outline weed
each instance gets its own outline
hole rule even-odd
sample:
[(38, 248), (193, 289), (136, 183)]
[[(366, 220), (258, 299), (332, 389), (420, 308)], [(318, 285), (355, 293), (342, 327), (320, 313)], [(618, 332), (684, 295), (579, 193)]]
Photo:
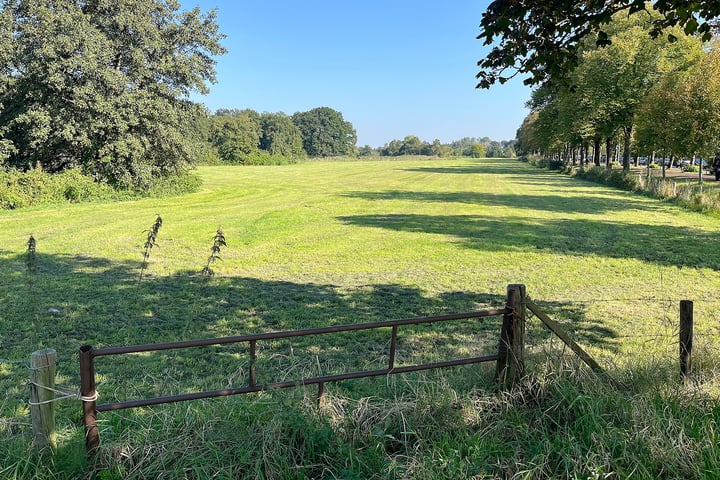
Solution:
[(162, 226), (162, 218), (158, 215), (152, 226), (147, 231), (147, 238), (144, 244), (143, 259), (138, 279), (138, 286), (143, 279), (143, 275), (148, 266), (151, 252), (153, 247), (158, 246), (157, 241), (157, 237)]
[(210, 267), (215, 262), (220, 259), (221, 247), (225, 247), (227, 246), (225, 237), (222, 228), (218, 228), (214, 237), (213, 238), (213, 244), (211, 248), (211, 253), (204, 268), (202, 270), (201, 274), (206, 277), (214, 276), (214, 270)]

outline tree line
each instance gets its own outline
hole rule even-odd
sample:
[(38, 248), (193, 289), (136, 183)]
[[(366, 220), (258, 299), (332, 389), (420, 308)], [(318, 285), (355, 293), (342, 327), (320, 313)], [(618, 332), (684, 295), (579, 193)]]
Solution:
[(640, 156), (672, 158), (701, 156), (706, 158), (716, 155), (720, 146), (720, 53), (715, 42), (703, 43), (701, 36), (687, 33), (678, 27), (668, 28), (668, 36), (651, 37), (647, 32), (660, 18), (656, 12), (649, 10), (631, 16), (616, 14), (605, 28), (607, 44), (598, 45), (594, 39), (587, 38), (579, 45), (577, 66), (558, 83), (551, 77), (534, 89), (528, 105), (532, 110), (517, 132), (518, 148), (522, 153), (538, 153), (571, 161), (587, 161), (591, 158), (596, 165), (600, 165), (604, 148), (606, 165), (615, 160), (622, 161), (625, 170)]
[(298, 112), (290, 116), (284, 113), (259, 113), (251, 109), (219, 109), (214, 114), (205, 116), (196, 122), (196, 134), (202, 144), (204, 153), (201, 160), (207, 163), (246, 164), (273, 164), (294, 162), (308, 157), (324, 157), (348, 155), (356, 155), (356, 132), (351, 122), (345, 120), (341, 112), (328, 107), (318, 107), (306, 112)]
[(446, 144), (441, 143), (437, 138), (432, 143), (424, 141), (414, 135), (408, 135), (401, 140), (397, 139), (392, 140), (381, 147), (373, 148), (368, 145), (361, 147), (358, 152), (358, 156), (387, 156), (392, 157), (410, 155), (419, 155), (441, 157), (461, 156), (465, 157), (482, 158), (486, 157), (497, 158), (512, 158), (516, 156), (515, 147), (515, 140), (494, 141), (487, 137), (478, 138), (474, 137), (465, 137)]
[(392, 157), (412, 155), (419, 156), (447, 157), (454, 156), (508, 158), (515, 157), (515, 141), (494, 141), (487, 137), (480, 138), (466, 137), (444, 145), (436, 138), (432, 143), (421, 140), (418, 136), (408, 135), (401, 140), (395, 139), (378, 148), (367, 145), (358, 148), (356, 132), (351, 122), (345, 120), (341, 112), (328, 107), (319, 107), (306, 112), (298, 112), (292, 115), (281, 113), (259, 113), (251, 109), (220, 109), (197, 123), (198, 136), (203, 139), (205, 153), (202, 160), (206, 163), (248, 164), (279, 164), (295, 162), (307, 158), (343, 156), (371, 157), (375, 156)]

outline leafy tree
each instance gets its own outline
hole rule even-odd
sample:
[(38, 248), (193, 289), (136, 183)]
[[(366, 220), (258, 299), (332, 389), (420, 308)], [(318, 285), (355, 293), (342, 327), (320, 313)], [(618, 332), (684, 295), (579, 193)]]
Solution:
[(691, 157), (698, 155), (709, 158), (717, 154), (720, 143), (720, 51), (713, 49), (707, 53), (689, 74), (683, 76), (683, 80), (675, 93), (676, 101), (672, 103), (676, 109), (676, 120), (675, 127), (682, 137), (682, 147), (677, 153), (684, 156)]
[(394, 139), (389, 142), (383, 146), (380, 150), (380, 156), (397, 156), (401, 155), (400, 151), (403, 143), (401, 140)]
[[(631, 156), (631, 145), (639, 112), (644, 99), (663, 78), (672, 73), (687, 70), (702, 54), (701, 42), (696, 38), (685, 36), (679, 31), (673, 30), (679, 38), (674, 42), (669, 42), (664, 38), (653, 39), (645, 33), (647, 26), (652, 22), (653, 16), (649, 14), (629, 18), (619, 17), (606, 27), (611, 45), (601, 48), (588, 41), (584, 43), (577, 68), (568, 74), (566, 79), (573, 88), (565, 88), (551, 82), (542, 85), (534, 91), (529, 106), (538, 113), (532, 128), (536, 147), (546, 152), (574, 152), (579, 148), (584, 153), (587, 145), (593, 142), (595, 163), (598, 164), (601, 138), (606, 138), (606, 151), (612, 153), (616, 150), (611, 145), (619, 134), (624, 142), (624, 168), (628, 169)], [(573, 163), (576, 156), (572, 153)]]
[(363, 157), (369, 157), (373, 156), (377, 154), (377, 151), (368, 145), (364, 145), (364, 146), (359, 148), (358, 151), (358, 156)]
[(177, 0), (0, 0), (0, 137), (8, 164), (23, 168), (38, 164), (51, 173), (77, 165), (118, 185), (147, 185), (157, 175), (174, 173), (189, 165), (196, 153), (191, 120), (201, 108), (188, 100), (191, 92), (207, 93), (207, 82), (215, 82), (213, 56), (224, 53), (214, 11), (204, 15), (198, 8), (181, 12)]
[[(486, 45), (494, 45), (486, 56), (477, 63), (481, 70), (477, 75), (479, 88), (488, 88), (496, 82), (503, 83), (517, 74), (528, 74), (525, 84), (538, 84), (553, 79), (564, 79), (578, 64), (582, 42), (589, 37), (598, 46), (606, 46), (612, 43), (605, 29), (616, 13), (640, 14), (653, 8), (659, 15), (644, 29), (654, 38), (658, 37), (669, 27), (678, 26), (687, 34), (697, 34), (705, 41), (711, 40), (712, 20), (720, 15), (720, 2), (712, 0), (700, 0), (692, 2), (684, 0), (655, 0), (651, 2), (644, 0), (551, 0), (532, 2), (502, 1), (492, 1), (480, 19), (481, 32), (478, 37)], [(677, 38), (676, 33), (670, 33), (666, 36), (671, 41)]]
[(422, 153), (425, 155), (440, 157), (449, 157), (452, 153), (452, 149), (447, 145), (442, 144), (439, 139), (434, 139), (432, 144), (427, 144)]
[(357, 138), (355, 130), (351, 123), (344, 120), (341, 113), (328, 107), (319, 107), (307, 112), (296, 112), (292, 117), (293, 122), (301, 132), (304, 148), (307, 154), (312, 157), (324, 157), (344, 155), (354, 155)]
[(471, 156), (474, 158), (483, 158), (486, 156), (486, 152), (485, 147), (482, 143), (474, 143), (471, 147)]
[(682, 79), (686, 74), (673, 73), (665, 76), (662, 81), (655, 85), (643, 100), (638, 112), (636, 138), (639, 148), (650, 154), (654, 151), (661, 153), (664, 158), (676, 155), (680, 152), (685, 134), (679, 127), (682, 117), (686, 112), (685, 99), (680, 97), (678, 93), (681, 89)]
[(424, 145), (420, 138), (416, 136), (412, 135), (407, 135), (404, 139), (400, 148), (399, 155), (418, 155), (422, 154), (423, 149)]
[(260, 117), (260, 121), (262, 132), (260, 140), (260, 148), (268, 152), (272, 155), (279, 155), (288, 158), (297, 159), (304, 158), (306, 154), (303, 148), (302, 134), (297, 126), (293, 123), (292, 118), (281, 112), (279, 113), (263, 113)]
[(243, 164), (252, 155), (258, 152), (262, 134), (259, 114), (251, 110), (237, 111), (224, 111), (230, 114), (213, 116), (210, 134), (210, 140), (216, 148), (221, 159), (225, 162), (233, 164)]

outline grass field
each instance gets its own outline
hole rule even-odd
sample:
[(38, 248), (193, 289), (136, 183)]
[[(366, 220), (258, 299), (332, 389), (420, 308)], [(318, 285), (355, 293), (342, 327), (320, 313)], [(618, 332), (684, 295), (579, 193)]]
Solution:
[[(513, 160), (422, 160), (310, 163), (278, 167), (201, 167), (204, 184), (199, 193), (177, 198), (39, 208), (0, 212), (0, 388), (0, 478), (74, 478), (96, 474), (101, 478), (481, 478), (542, 478), (554, 475), (582, 478), (624, 478), (638, 463), (637, 478), (698, 478), (720, 464), (715, 430), (685, 425), (693, 418), (720, 422), (717, 399), (715, 363), (720, 305), (720, 218), (683, 211), (671, 204), (534, 169)], [(630, 382), (629, 397), (605, 390), (579, 369), (535, 319), (529, 326), (530, 368), (536, 375), (520, 398), (493, 395), (491, 368), (457, 368), (444, 372), (379, 380), (348, 381), (329, 386), (329, 406), (321, 413), (312, 409), (314, 391), (296, 390), (101, 415), (102, 449), (98, 465), (85, 465), (79, 401), (58, 404), (59, 449), (53, 464), (31, 453), (25, 363), (34, 349), (48, 347), (58, 350), (58, 383), (74, 390), (78, 385), (77, 349), (83, 344), (98, 346), (156, 342), (440, 314), (501, 306), (509, 283), (525, 283), (529, 295), (622, 382)], [(247, 377), (247, 352), (240, 347), (213, 347), (198, 351), (135, 356), (97, 365), (102, 401), (238, 385)], [(386, 337), (370, 334), (354, 337), (330, 336), (319, 344), (276, 342), (260, 352), (263, 370), (276, 379), (370, 367), (383, 359)], [(416, 327), (403, 338), (399, 354), (402, 361), (434, 360), (454, 355), (495, 353), (498, 323), (464, 324), (438, 329)], [(678, 301), (695, 300), (697, 380), (689, 393), (677, 393), (676, 370)], [(201, 276), (217, 228), (222, 227), (228, 243), (211, 279)], [(164, 222), (139, 283), (146, 232), (159, 214)], [(27, 274), (25, 247), (30, 234), (37, 240), (36, 274)], [(532, 426), (516, 409), (549, 413), (548, 425)], [(683, 413), (686, 396), (697, 400), (694, 413)], [(658, 434), (643, 441), (643, 427)], [(624, 448), (636, 448), (638, 457), (629, 457)], [(683, 471), (686, 454), (695, 463)], [(649, 400), (637, 406), (634, 394)], [(623, 411), (621, 422), (608, 418)]]

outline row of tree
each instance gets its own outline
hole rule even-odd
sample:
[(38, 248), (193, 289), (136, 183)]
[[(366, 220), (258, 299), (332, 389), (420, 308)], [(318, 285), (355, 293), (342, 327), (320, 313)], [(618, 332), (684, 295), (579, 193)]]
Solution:
[(437, 138), (431, 143), (421, 140), (418, 136), (410, 135), (401, 140), (395, 139), (376, 149), (366, 145), (360, 148), (358, 152), (359, 156), (390, 156), (421, 155), (441, 157), (460, 156), (479, 158), (489, 157), (494, 158), (510, 158), (515, 157), (515, 140), (501, 141), (494, 141), (487, 137), (480, 138), (470, 137), (465, 137), (447, 144), (442, 144)]
[(458, 156), (507, 158), (515, 156), (514, 141), (494, 141), (487, 137), (480, 138), (466, 137), (448, 144), (442, 144), (437, 138), (431, 143), (421, 140), (418, 136), (408, 135), (402, 140), (393, 140), (378, 148), (367, 146), (356, 148), (356, 131), (349, 121), (344, 120), (342, 113), (327, 107), (321, 107), (305, 112), (299, 112), (290, 116), (283, 113), (259, 113), (253, 110), (221, 109), (198, 123), (199, 136), (205, 140), (211, 156), (216, 156), (222, 163), (239, 164), (264, 163), (264, 155), (276, 156), (275, 161), (295, 161), (307, 157), (358, 156), (362, 157), (418, 155), (440, 157)]
[(356, 134), (352, 124), (344, 119), (341, 113), (328, 107), (319, 107), (306, 112), (298, 112), (291, 116), (281, 113), (259, 113), (253, 110), (220, 109), (213, 115), (207, 116), (198, 122), (197, 129), (200, 137), (210, 149), (211, 155), (216, 155), (223, 163), (236, 164), (254, 163), (259, 156), (268, 155), (294, 161), (308, 156), (315, 157), (324, 157), (355, 154)]
[(624, 168), (628, 169), (632, 158), (641, 155), (651, 157), (655, 152), (667, 157), (678, 156), (689, 157), (714, 155), (720, 146), (720, 54), (713, 43), (703, 44), (700, 37), (676, 28), (668, 30), (669, 35), (654, 38), (647, 33), (659, 16), (650, 10), (630, 16), (617, 14), (605, 28), (607, 43), (588, 38), (579, 46), (577, 66), (559, 82), (551, 77), (534, 90), (528, 105), (531, 109), (517, 133), (517, 147), (522, 154), (533, 152), (588, 160), (591, 155), (595, 163), (599, 165), (603, 145), (610, 163), (617, 142), (622, 142), (622, 159)]

